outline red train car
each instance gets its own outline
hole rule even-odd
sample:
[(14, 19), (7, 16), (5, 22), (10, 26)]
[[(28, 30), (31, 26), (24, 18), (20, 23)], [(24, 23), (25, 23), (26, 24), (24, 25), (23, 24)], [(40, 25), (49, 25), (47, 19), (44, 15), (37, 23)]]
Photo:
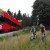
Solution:
[(11, 16), (6, 12), (0, 9), (0, 32), (5, 32), (19, 28), (22, 26), (22, 20), (19, 20), (12, 16)]

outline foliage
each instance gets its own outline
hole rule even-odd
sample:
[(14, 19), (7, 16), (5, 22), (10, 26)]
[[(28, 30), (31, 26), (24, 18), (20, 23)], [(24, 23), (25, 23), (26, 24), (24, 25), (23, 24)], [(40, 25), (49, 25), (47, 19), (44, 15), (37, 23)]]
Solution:
[(23, 14), (23, 18), (22, 21), (23, 27), (31, 26), (31, 18), (25, 14)]
[(36, 18), (38, 14), (39, 16), (38, 15), (39, 19), (39, 23), (43, 23), (45, 26), (49, 26), (50, 25), (49, 21), (50, 23), (50, 0), (37, 0), (33, 3), (35, 4), (31, 7), (33, 7), (32, 15), (34, 19), (35, 23), (37, 19)]
[(22, 15), (20, 10), (19, 10), (17, 15), (17, 19), (22, 19)]
[(13, 16), (13, 12), (9, 11), (11, 10), (9, 8), (7, 11), (9, 15)]
[[(20, 10), (19, 10), (17, 14), (16, 11), (12, 17), (15, 17), (17, 19), (22, 20), (22, 27), (32, 26), (32, 22), (31, 19), (32, 21), (31, 16), (30, 18), (28, 14), (27, 16), (25, 12), (22, 16), (22, 14)], [(8, 8), (8, 11), (6, 11), (10, 14), (8, 15), (12, 15), (12, 13)], [(10, 23), (10, 21), (8, 20), (6, 21)]]
[(17, 17), (17, 15), (15, 11), (14, 16), (16, 19)]

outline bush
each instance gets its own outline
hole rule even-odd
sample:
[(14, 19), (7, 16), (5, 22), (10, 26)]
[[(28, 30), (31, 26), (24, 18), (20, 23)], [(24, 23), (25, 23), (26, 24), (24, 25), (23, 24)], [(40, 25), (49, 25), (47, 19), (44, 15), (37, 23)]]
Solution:
[(0, 41), (2, 41), (8, 37), (2, 36), (0, 37)]

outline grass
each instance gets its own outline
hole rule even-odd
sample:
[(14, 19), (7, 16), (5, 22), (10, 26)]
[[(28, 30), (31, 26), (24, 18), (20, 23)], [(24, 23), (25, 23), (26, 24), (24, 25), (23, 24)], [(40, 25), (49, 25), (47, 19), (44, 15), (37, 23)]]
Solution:
[(13, 34), (13, 36), (23, 35), (24, 34), (28, 34), (30, 32), (31, 28), (32, 27), (27, 27), (27, 29), (25, 28), (21, 30), (16, 32), (16, 33)]
[[(24, 33), (22, 33), (23, 32), (23, 30), (21, 32), (19, 31), (19, 33), (18, 36), (10, 37), (10, 38), (8, 38), (7, 40), (5, 39), (6, 40), (0, 41), (0, 50), (50, 50), (50, 31), (46, 31), (46, 40), (44, 42), (41, 40), (41, 35), (40, 32), (37, 32), (37, 39), (36, 40), (30, 40), (30, 37), (31, 37), (31, 33), (30, 33), (26, 31), (26, 33), (24, 29)], [(25, 34), (24, 33), (25, 33)]]
[(0, 36), (0, 41), (2, 41), (8, 38), (5, 36)]

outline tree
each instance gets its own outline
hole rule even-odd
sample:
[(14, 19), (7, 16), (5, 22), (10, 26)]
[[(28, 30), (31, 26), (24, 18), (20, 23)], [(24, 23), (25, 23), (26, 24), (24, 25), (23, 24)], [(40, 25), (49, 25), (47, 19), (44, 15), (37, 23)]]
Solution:
[(34, 3), (33, 7), (32, 5), (33, 9), (32, 14), (34, 22), (37, 22), (37, 16), (38, 14), (39, 22), (39, 23), (43, 23), (45, 26), (50, 25), (49, 23), (50, 21), (50, 0), (36, 0)]
[(26, 25), (27, 21), (26, 18), (26, 14), (23, 14), (23, 18), (22, 21), (23, 27), (24, 27), (28, 26)]
[(9, 11), (11, 10), (9, 8), (7, 11), (9, 15), (13, 16), (13, 12)]
[(16, 19), (17, 17), (17, 15), (15, 11), (14, 16)]
[(34, 17), (32, 16), (30, 17), (31, 25), (34, 25)]
[(29, 25), (31, 25), (31, 21), (29, 15), (26, 15), (26, 13), (23, 14), (23, 20), (22, 18), (23, 23), (22, 21), (23, 27), (31, 26)]
[(22, 19), (22, 15), (20, 10), (19, 10), (17, 15), (17, 19)]

